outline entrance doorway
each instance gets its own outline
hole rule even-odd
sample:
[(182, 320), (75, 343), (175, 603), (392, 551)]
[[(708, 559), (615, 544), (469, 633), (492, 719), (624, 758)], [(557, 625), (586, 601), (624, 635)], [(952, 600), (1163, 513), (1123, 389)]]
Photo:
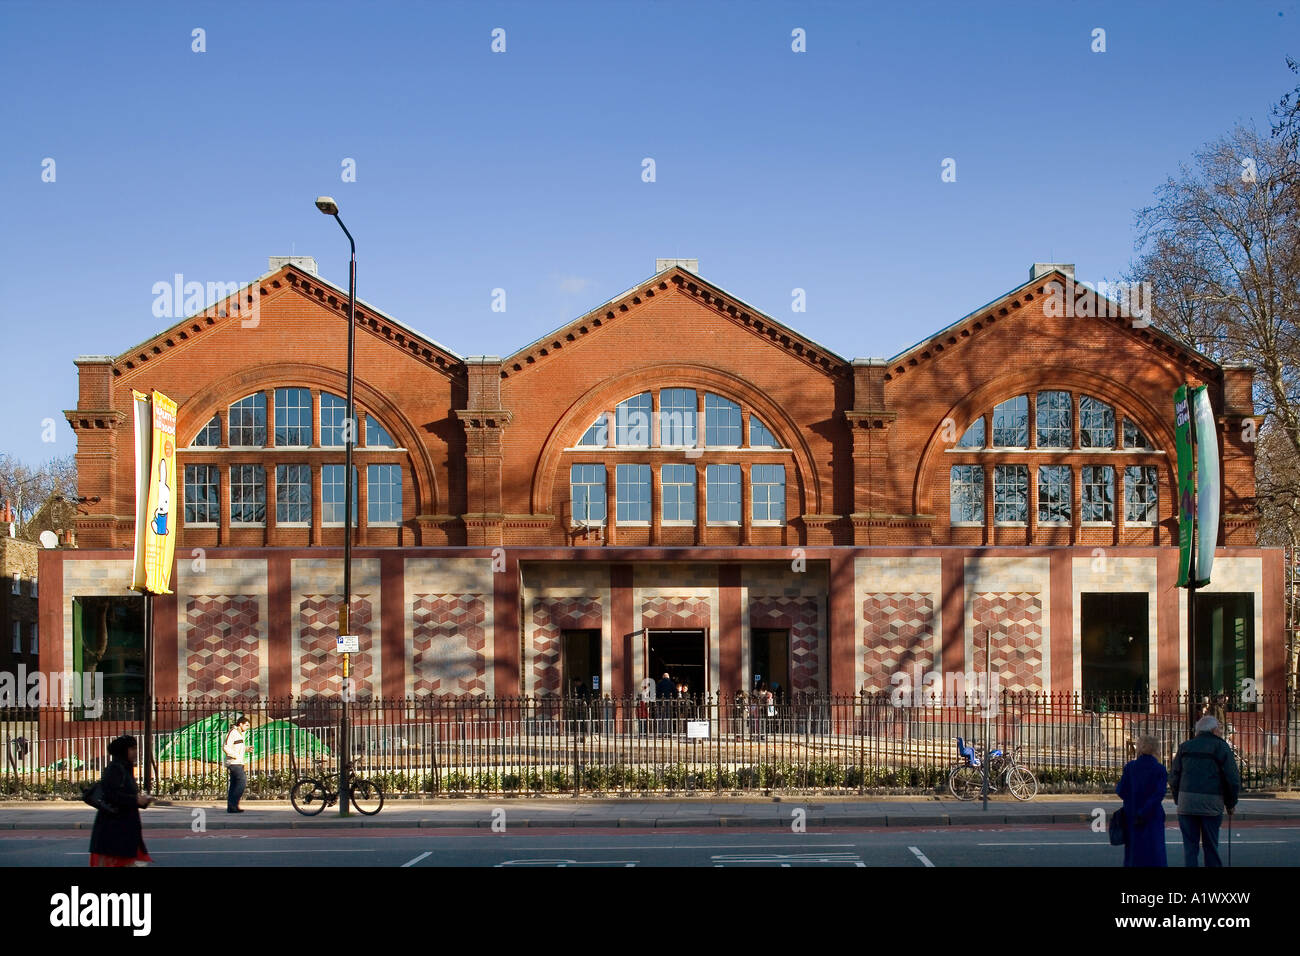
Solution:
[(1148, 594), (1144, 592), (1126, 593), (1081, 593), (1080, 624), (1081, 636), (1081, 686), (1086, 702), (1091, 701), (1099, 709), (1145, 712), (1149, 690), (1149, 639)]
[(569, 629), (562, 631), (562, 694), (567, 697), (586, 698), (601, 696), (601, 631), (597, 629)]
[(648, 635), (647, 662), (647, 675), (658, 682), (666, 672), (674, 683), (686, 685), (686, 694), (693, 697), (709, 692), (708, 676), (706, 631), (700, 629), (686, 630), (649, 630)]
[(777, 700), (781, 700), (790, 691), (789, 672), (789, 655), (790, 645), (788, 629), (753, 629), (751, 633), (751, 675), (750, 688), (751, 692), (759, 689), (764, 685), (771, 690)]

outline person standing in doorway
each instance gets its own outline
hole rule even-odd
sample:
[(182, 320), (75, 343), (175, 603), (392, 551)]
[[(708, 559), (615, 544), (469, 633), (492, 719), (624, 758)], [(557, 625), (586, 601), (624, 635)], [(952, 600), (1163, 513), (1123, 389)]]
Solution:
[(1219, 734), (1220, 723), (1213, 715), (1205, 715), (1197, 721), (1193, 738), (1180, 745), (1169, 772), (1169, 788), (1177, 806), (1184, 847), (1184, 862), (1187, 867), (1198, 867), (1200, 850), (1203, 845), (1206, 867), (1222, 867), (1222, 862), (1218, 852), (1219, 833), (1224, 810), (1231, 816), (1235, 810), (1240, 790), (1239, 772), (1230, 746)]
[(245, 812), (238, 805), (247, 785), (247, 779), (244, 766), (245, 756), (245, 735), (251, 723), (246, 715), (240, 714), (227, 735), (223, 749), (229, 774), (228, 804), (227, 813)]

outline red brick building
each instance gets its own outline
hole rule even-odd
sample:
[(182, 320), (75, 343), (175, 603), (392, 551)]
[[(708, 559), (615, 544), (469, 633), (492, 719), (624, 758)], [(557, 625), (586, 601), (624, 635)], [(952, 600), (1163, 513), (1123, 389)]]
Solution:
[[(355, 671), (362, 694), (549, 694), (578, 685), (621, 696), (666, 669), (694, 690), (728, 694), (762, 680), (792, 691), (888, 690), (895, 672), (981, 668), (986, 633), (1003, 688), (1063, 691), (1177, 690), (1187, 684), (1186, 592), (1178, 590), (1171, 393), (1179, 383), (1208, 384), (1220, 425), (1225, 493), (1213, 584), (1201, 594), (1195, 665), (1207, 691), (1253, 677), (1264, 687), (1283, 687), (1282, 552), (1255, 547), (1251, 369), (1219, 366), (1073, 283), (1072, 267), (1035, 265), (1029, 280), (891, 359), (845, 359), (700, 277), (692, 260), (662, 261), (652, 278), (506, 357), (464, 357), (363, 302), (357, 309), (357, 515), (354, 544), (354, 628), (363, 640)], [(179, 519), (175, 594), (156, 601), (158, 693), (234, 697), (338, 692), (333, 643), (342, 576), (346, 291), (318, 277), (312, 259), (290, 259), (230, 299), (118, 355), (79, 357), (80, 396), (67, 418), (77, 433), (80, 493), (92, 502), (76, 526), (81, 550), (41, 552), (41, 658), (78, 670), (87, 641), (129, 646), (138, 627), (139, 599), (127, 596), (133, 528), (131, 389), (157, 389), (178, 400)], [(135, 692), (126, 666), (119, 691)]]

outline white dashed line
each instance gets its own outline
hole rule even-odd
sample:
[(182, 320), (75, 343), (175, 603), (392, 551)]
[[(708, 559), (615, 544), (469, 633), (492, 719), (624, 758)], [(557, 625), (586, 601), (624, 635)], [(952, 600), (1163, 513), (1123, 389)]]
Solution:
[(921, 862), (926, 867), (932, 868), (935, 866), (917, 846), (909, 846), (908, 848)]
[(431, 855), (431, 851), (427, 851), (401, 865), (401, 868), (411, 867)]

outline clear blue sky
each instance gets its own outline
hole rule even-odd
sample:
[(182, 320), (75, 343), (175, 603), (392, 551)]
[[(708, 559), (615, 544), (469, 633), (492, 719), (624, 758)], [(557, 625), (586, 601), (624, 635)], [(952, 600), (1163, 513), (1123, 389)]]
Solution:
[[(359, 244), (359, 295), (461, 354), (507, 354), (652, 274), (655, 257), (699, 257), (702, 275), (846, 357), (888, 356), (1022, 282), (1032, 261), (1074, 261), (1082, 279), (1118, 278), (1133, 254), (1133, 214), (1197, 147), (1241, 121), (1266, 124), (1270, 106), (1296, 83), (1283, 58), (1300, 55), (1300, 2), (767, 4), (762, 2), (444, 3), (0, 3), (0, 254), (0, 296), (7, 362), (0, 448), (34, 462), (75, 450), (62, 410), (76, 405), (76, 354), (121, 352), (171, 323), (152, 316), (156, 281), (248, 281), (265, 271), (268, 254), (313, 254), (326, 278), (346, 287), (346, 244), (337, 227), (311, 207), (315, 195), (334, 194)], [(507, 312), (491, 312), (492, 289), (506, 289)], [(957, 182), (941, 183), (941, 162), (956, 159)], [(807, 312), (791, 312), (793, 288), (806, 289)], [(806, 30), (807, 53), (791, 52), (793, 29)], [(356, 160), (356, 183), (340, 181), (344, 158)], [(58, 422), (55, 442), (41, 442), (44, 418)], [(506, 53), (490, 51), (496, 27), (506, 30)], [(1096, 27), (1106, 30), (1106, 53), (1090, 51)], [(642, 182), (643, 158), (656, 160), (656, 182)], [(206, 53), (192, 52), (194, 28), (206, 30)], [(55, 160), (55, 183), (42, 182), (43, 159)]]

